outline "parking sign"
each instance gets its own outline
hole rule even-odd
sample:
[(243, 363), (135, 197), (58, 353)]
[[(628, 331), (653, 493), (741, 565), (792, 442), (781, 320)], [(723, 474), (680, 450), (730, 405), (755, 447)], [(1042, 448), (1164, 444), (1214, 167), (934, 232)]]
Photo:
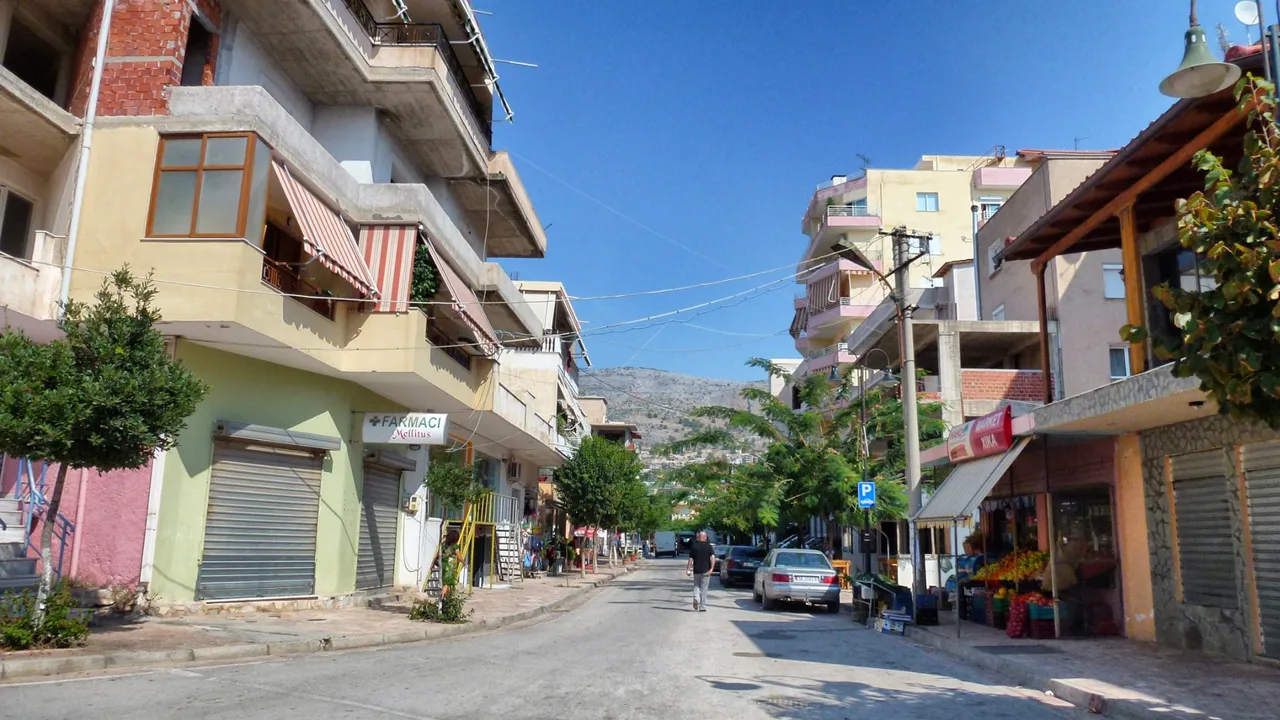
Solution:
[(876, 504), (876, 486), (874, 482), (858, 482), (858, 508), (867, 509), (873, 508)]

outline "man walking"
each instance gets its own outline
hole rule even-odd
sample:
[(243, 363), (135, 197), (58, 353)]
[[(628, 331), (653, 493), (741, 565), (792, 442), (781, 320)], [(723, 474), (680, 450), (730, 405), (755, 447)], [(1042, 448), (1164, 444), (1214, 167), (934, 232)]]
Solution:
[(686, 574), (692, 576), (694, 596), (693, 607), (695, 611), (705, 612), (707, 608), (707, 597), (711, 574), (715, 571), (716, 559), (714, 549), (707, 539), (706, 531), (699, 531), (689, 550), (689, 559), (687, 563)]

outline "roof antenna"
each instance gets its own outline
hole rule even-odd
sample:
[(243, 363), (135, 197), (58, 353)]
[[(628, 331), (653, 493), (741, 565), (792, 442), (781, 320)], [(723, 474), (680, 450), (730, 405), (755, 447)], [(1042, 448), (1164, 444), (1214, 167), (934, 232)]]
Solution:
[(857, 153), (856, 156), (861, 160), (862, 164), (861, 170), (865, 176), (866, 172), (871, 165), (871, 159), (866, 155), (861, 153)]
[(1078, 136), (1073, 138), (1074, 149), (1078, 151), (1079, 149), (1079, 145), (1081, 140), (1087, 140), (1087, 137), (1082, 137)]

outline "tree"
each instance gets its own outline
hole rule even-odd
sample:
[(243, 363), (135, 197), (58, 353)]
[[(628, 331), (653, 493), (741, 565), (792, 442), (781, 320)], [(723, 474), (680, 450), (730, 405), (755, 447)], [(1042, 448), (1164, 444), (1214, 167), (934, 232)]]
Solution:
[[(769, 446), (758, 463), (734, 470), (710, 494), (713, 499), (705, 506), (732, 529), (776, 528), (789, 522), (803, 524), (811, 515), (823, 518), (829, 539), (835, 537), (838, 525), (848, 521), (856, 509), (856, 487), (866, 463), (868, 476), (886, 484), (878, 493), (878, 516), (900, 517), (905, 508), (905, 490), (894, 492), (902, 483), (904, 429), (900, 402), (879, 390), (868, 391), (868, 407), (874, 411), (867, 421), (871, 435), (889, 440), (890, 453), (885, 458), (872, 458), (865, 450), (858, 427), (859, 403), (849, 402), (852, 396), (851, 367), (834, 386), (821, 372), (794, 379), (786, 370), (764, 359), (751, 359), (747, 364), (764, 370), (772, 376), (792, 380), (802, 409), (796, 409), (761, 388), (748, 388), (741, 393), (749, 409), (714, 406), (695, 408), (692, 415), (726, 421), (729, 428), (706, 428), (679, 441), (657, 448), (659, 453), (675, 453), (702, 446), (730, 446), (738, 444), (730, 429), (742, 429), (764, 440)], [(939, 403), (920, 404), (921, 438), (940, 437), (943, 429)], [(699, 470), (691, 469), (687, 476), (697, 478)]]
[(429, 302), (436, 293), (439, 285), (439, 274), (429, 248), (425, 242), (418, 242), (415, 249), (410, 285), (409, 300), (416, 303)]
[[(1175, 360), (1174, 373), (1181, 377), (1197, 376), (1204, 391), (1216, 401), (1221, 413), (1262, 422), (1280, 429), (1280, 354), (1275, 351), (1275, 339), (1280, 330), (1280, 135), (1275, 124), (1275, 104), (1272, 85), (1251, 76), (1242, 79), (1235, 90), (1242, 112), (1247, 112), (1250, 129), (1244, 136), (1243, 156), (1234, 172), (1226, 167), (1222, 158), (1206, 149), (1195, 154), (1194, 165), (1205, 174), (1205, 189), (1177, 203), (1180, 245), (1197, 254), (1200, 273), (1212, 278), (1213, 288), (1205, 288), (1202, 280), (1194, 290), (1161, 284), (1151, 292), (1171, 313), (1175, 332), (1155, 338), (1157, 356)], [(1123, 340), (1140, 343), (1150, 335), (1146, 327), (1127, 325), (1120, 330)]]
[[(609, 527), (606, 522), (617, 522), (627, 483), (638, 479), (644, 467), (634, 452), (617, 443), (595, 436), (589, 436), (583, 440), (575, 453), (556, 473), (557, 489), (566, 510), (575, 523), (595, 528)], [(585, 575), (585, 559), (581, 567)]]
[(163, 336), (153, 327), (162, 318), (153, 303), (156, 293), (151, 277), (135, 278), (126, 265), (106, 279), (91, 304), (69, 301), (58, 325), (65, 337), (41, 345), (10, 329), (0, 336), (0, 453), (58, 464), (59, 468), (47, 505), (41, 535), (42, 575), (37, 595), (37, 617), (41, 620), (53, 583), (52, 534), (68, 469), (95, 468), (102, 472), (143, 467), (161, 450), (170, 448), (208, 389), (195, 375), (166, 353)]

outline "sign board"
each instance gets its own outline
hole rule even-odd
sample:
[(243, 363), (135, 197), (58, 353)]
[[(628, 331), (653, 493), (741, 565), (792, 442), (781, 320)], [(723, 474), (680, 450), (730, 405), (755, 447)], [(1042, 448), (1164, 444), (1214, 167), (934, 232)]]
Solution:
[(873, 482), (858, 482), (858, 507), (862, 509), (867, 509), (874, 508), (876, 504), (876, 484)]
[(968, 422), (951, 430), (947, 439), (948, 458), (952, 462), (962, 462), (1007, 451), (1012, 445), (1012, 411), (1009, 406), (997, 411)]
[(444, 445), (447, 441), (447, 415), (434, 413), (364, 413), (361, 441), (368, 443), (428, 445)]

